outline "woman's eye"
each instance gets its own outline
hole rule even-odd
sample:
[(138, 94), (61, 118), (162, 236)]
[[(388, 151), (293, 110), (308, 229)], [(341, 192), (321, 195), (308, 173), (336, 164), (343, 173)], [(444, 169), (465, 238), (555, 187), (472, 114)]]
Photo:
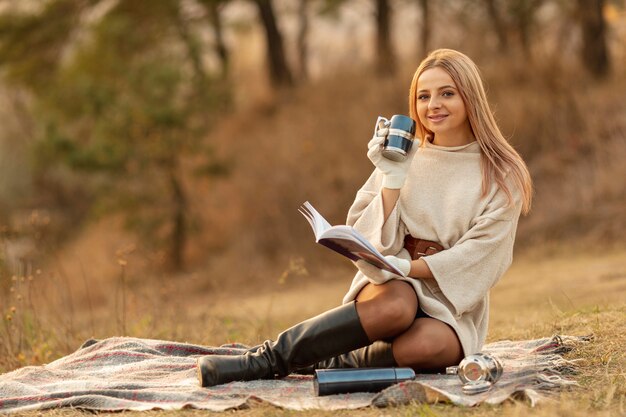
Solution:
[(416, 98), (418, 98), (418, 100), (424, 100), (428, 99), (428, 96), (426, 95), (420, 95)]
[(445, 97), (449, 97), (454, 95), (455, 94), (451, 91), (446, 91), (441, 94)]

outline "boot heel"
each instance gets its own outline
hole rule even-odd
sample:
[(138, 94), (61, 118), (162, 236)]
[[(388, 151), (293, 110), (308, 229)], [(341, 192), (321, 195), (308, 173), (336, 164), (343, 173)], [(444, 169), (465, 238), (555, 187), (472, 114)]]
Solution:
[(197, 378), (199, 382), (201, 387), (206, 387), (205, 378), (203, 377), (202, 366), (201, 362), (203, 358), (199, 358), (196, 362), (196, 370)]

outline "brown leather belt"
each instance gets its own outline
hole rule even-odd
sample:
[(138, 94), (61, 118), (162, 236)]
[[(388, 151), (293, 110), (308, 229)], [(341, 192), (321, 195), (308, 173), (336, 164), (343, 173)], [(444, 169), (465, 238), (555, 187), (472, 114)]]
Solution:
[(404, 248), (408, 251), (412, 259), (415, 260), (419, 259), (420, 257), (434, 254), (444, 250), (443, 246), (436, 242), (420, 239), (415, 238), (408, 234), (405, 238)]

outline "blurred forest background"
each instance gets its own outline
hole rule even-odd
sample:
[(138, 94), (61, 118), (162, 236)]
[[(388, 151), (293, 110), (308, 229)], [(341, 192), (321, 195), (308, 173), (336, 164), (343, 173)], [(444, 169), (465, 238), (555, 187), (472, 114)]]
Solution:
[[(355, 194), (373, 169), (365, 153), (377, 115), (407, 114), (408, 85), (417, 66), (428, 51), (442, 47), (458, 49), (473, 58), (482, 69), (492, 107), (504, 133), (528, 162), (536, 187), (534, 209), (520, 221), (516, 251), (533, 250), (565, 245), (575, 251), (623, 246), (626, 223), (626, 1), (619, 0), (0, 0), (0, 299), (2, 352), (8, 367), (48, 360), (60, 344), (69, 352), (81, 337), (129, 334), (156, 337), (189, 337), (175, 330), (190, 306), (210, 305), (212, 296), (230, 291), (240, 294), (309, 282), (342, 279), (347, 287), (354, 267), (315, 243), (309, 225), (296, 209), (307, 199), (333, 224), (342, 223)], [(169, 313), (171, 330), (155, 330)]]

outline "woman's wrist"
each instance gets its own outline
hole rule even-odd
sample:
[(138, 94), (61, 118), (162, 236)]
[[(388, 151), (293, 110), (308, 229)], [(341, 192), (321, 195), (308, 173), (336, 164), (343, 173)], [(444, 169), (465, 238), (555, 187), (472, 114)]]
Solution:
[(435, 279), (428, 265), (422, 258), (415, 260), (411, 260), (411, 268), (408, 276), (412, 278), (421, 279)]

